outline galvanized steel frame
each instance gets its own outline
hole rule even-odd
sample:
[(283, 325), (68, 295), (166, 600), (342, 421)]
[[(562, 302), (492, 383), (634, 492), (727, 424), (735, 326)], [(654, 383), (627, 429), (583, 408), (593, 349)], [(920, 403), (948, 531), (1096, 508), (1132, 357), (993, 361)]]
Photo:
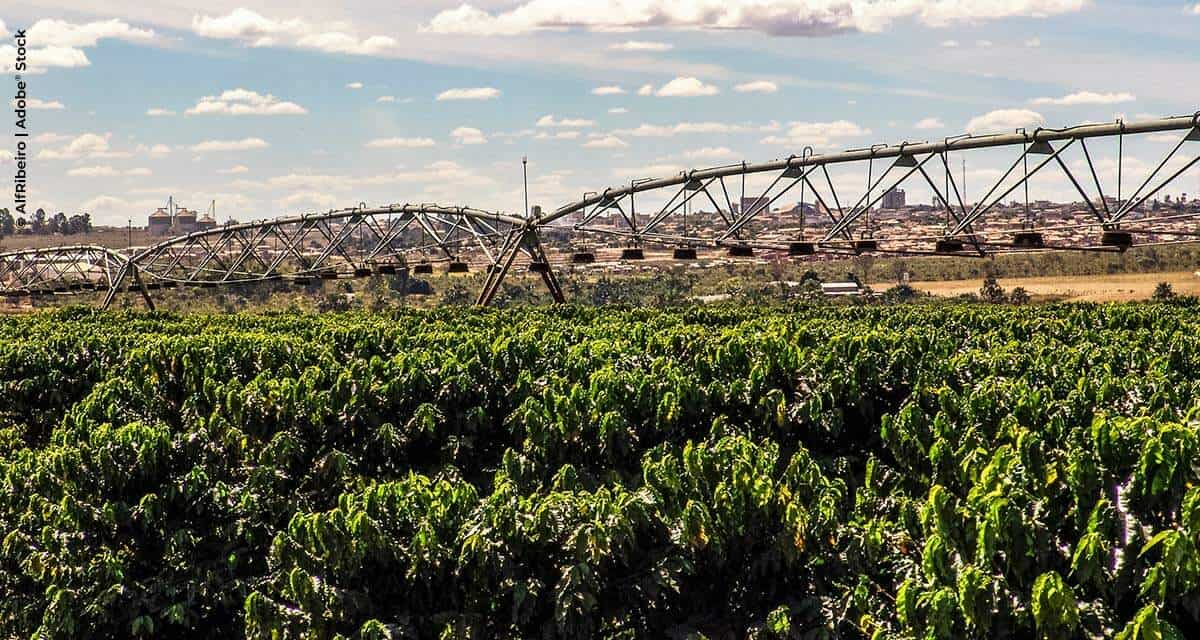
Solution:
[[(825, 253), (852, 254), (859, 251), (854, 237), (870, 238), (870, 212), (889, 190), (918, 175), (933, 190), (935, 206), (946, 211), (946, 228), (942, 238), (966, 241), (980, 257), (1005, 246), (980, 236), (973, 225), (1052, 162), (1058, 165), (1104, 230), (1116, 229), (1133, 212), (1200, 161), (1200, 154), (1154, 186), (1154, 180), (1187, 142), (1200, 142), (1200, 112), (1192, 115), (1129, 123), (1119, 122), (981, 136), (960, 136), (939, 141), (876, 146), (820, 155), (809, 149), (785, 159), (686, 171), (672, 177), (635, 180), (623, 186), (590, 193), (547, 214), (530, 218), (463, 207), (411, 204), (353, 208), (218, 227), (172, 238), (128, 255), (98, 246), (78, 245), (0, 253), (0, 295), (63, 294), (106, 288), (105, 308), (121, 290), (139, 290), (150, 307), (154, 304), (147, 291), (166, 286), (214, 286), (292, 278), (360, 276), (385, 268), (407, 269), (414, 254), (424, 263), (456, 261), (463, 250), (477, 251), (486, 261), (487, 276), (476, 302), (486, 305), (493, 301), (519, 254), (525, 254), (557, 302), (565, 298), (541, 241), (541, 230), (573, 214), (581, 214), (574, 231), (614, 236), (634, 244), (776, 247), (751, 237), (750, 223), (795, 187), (813, 195), (831, 225), (812, 245)], [(1185, 134), (1130, 196), (1111, 208), (1086, 143), (1088, 139), (1186, 130)], [(1016, 160), (973, 206), (969, 208), (947, 159), (950, 152), (1021, 147)], [(722, 226), (712, 237), (688, 236), (685, 221), (682, 233), (660, 233), (662, 224), (701, 198), (714, 208)], [(868, 182), (848, 209), (829, 172), (831, 166), (868, 162)], [(749, 211), (738, 211), (731, 200), (726, 178), (751, 176), (775, 174)], [(1099, 198), (1097, 204), (1063, 160), (1063, 153), (1078, 142)], [(636, 196), (661, 190), (672, 196), (639, 227)], [(945, 173), (946, 189), (940, 189), (925, 166), (937, 157)], [(605, 214), (619, 215), (629, 229), (601, 228), (593, 224)], [(874, 161), (891, 160), (885, 172), (874, 178)], [(1002, 189), (1023, 164), (1022, 178)], [(421, 236), (419, 243), (404, 240), (415, 232)], [(1048, 248), (1086, 250), (1090, 247), (1065, 246)]]

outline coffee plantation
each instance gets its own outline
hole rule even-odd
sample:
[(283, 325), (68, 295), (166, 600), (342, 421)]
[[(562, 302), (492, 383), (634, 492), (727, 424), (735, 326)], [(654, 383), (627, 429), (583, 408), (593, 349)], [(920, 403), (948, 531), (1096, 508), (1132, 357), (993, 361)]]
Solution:
[(1200, 626), (1200, 308), (1179, 300), (1171, 304), (1015, 307), (972, 305), (512, 309), (313, 315), (182, 315), (97, 312), (76, 307), (0, 320), (0, 638), (330, 638), (1183, 638)]

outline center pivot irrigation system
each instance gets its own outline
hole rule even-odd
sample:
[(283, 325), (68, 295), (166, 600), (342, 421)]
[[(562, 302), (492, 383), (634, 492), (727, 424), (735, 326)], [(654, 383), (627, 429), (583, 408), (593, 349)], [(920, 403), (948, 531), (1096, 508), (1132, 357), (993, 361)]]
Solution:
[[(556, 302), (565, 300), (542, 239), (550, 232), (570, 234), (573, 251), (563, 259), (577, 265), (598, 262), (597, 245), (604, 240), (619, 245), (619, 260), (644, 260), (646, 245), (671, 250), (670, 261), (696, 260), (698, 248), (724, 248), (731, 257), (753, 257), (758, 250), (789, 256), (881, 254), (979, 256), (1018, 251), (1121, 251), (1138, 246), (1200, 241), (1200, 229), (1179, 228), (1200, 213), (1148, 214), (1143, 205), (1200, 161), (1200, 113), (1129, 123), (1120, 122), (982, 136), (961, 136), (936, 142), (902, 143), (817, 155), (808, 147), (799, 155), (760, 164), (745, 163), (683, 172), (673, 177), (641, 180), (585, 196), (544, 215), (518, 216), (463, 207), (412, 204), (354, 208), (225, 226), (172, 238), (144, 249), (123, 251), (82, 245), (23, 250), (0, 254), (0, 295), (11, 297), (106, 291), (105, 308), (122, 292), (139, 292), (152, 309), (154, 290), (187, 286), (208, 287), (274, 280), (305, 284), (314, 280), (401, 273), (430, 274), (437, 266), (451, 273), (486, 270), (478, 304), (490, 304), (519, 257), (529, 272), (540, 275)], [(878, 233), (871, 220), (872, 210), (891, 191), (912, 181), (930, 190), (941, 222), (934, 227), (902, 224), (900, 233)], [(1049, 175), (1068, 180), (1090, 215), (1085, 223), (1041, 224), (1029, 205), (1031, 180)], [(973, 204), (969, 204), (954, 161), (980, 153), (1003, 153), (1016, 159)], [(1159, 163), (1143, 173), (1131, 195), (1124, 193), (1125, 172), (1141, 167), (1123, 158), (1129, 137), (1153, 135), (1158, 144), (1168, 132), (1181, 132)], [(1108, 194), (1087, 141), (1116, 143), (1116, 176)], [(989, 224), (987, 216), (1009, 197), (1024, 198), (1025, 213), (1019, 226)], [(790, 228), (762, 224), (773, 206), (789, 192), (800, 199)], [(845, 166), (867, 177), (860, 188), (848, 189), (831, 174)], [(747, 179), (770, 183), (747, 193)]]

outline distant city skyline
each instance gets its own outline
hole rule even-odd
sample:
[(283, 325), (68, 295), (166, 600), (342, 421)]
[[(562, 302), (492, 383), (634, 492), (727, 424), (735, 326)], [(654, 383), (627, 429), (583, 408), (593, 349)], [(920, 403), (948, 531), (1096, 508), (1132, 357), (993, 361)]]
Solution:
[[(530, 157), (530, 203), (551, 207), (632, 178), (671, 175), (687, 168), (785, 157), (812, 146), (817, 152), (975, 133), (1191, 113), (1200, 107), (1195, 36), (1200, 30), (1200, 3), (1175, 1), (1111, 2), (1079, 0), (961, 1), (738, 0), (578, 2), (563, 0), (377, 3), (295, 5), (273, 2), (148, 3), (119, 7), (93, 0), (35, 0), (0, 11), (0, 66), (13, 96), (14, 32), (25, 30), (29, 45), (29, 205), (49, 211), (90, 212), (97, 224), (141, 223), (171, 195), (182, 206), (203, 212), (216, 199), (218, 216), (245, 220), (387, 202), (431, 202), (521, 212), (521, 157)], [(1123, 169), (1127, 184), (1147, 172), (1179, 136), (1146, 136), (1129, 143)], [(13, 149), (11, 109), (0, 152), (0, 207), (12, 205)], [(967, 185), (995, 180), (1006, 166), (972, 156)], [(1116, 181), (1116, 147), (1094, 151), (1102, 180)], [(1073, 200), (1071, 185), (1033, 181), (1039, 197)], [(930, 202), (929, 190), (905, 184), (907, 203)], [(1200, 171), (1169, 191), (1200, 193)], [(859, 186), (867, 177), (845, 173), (834, 179)]]

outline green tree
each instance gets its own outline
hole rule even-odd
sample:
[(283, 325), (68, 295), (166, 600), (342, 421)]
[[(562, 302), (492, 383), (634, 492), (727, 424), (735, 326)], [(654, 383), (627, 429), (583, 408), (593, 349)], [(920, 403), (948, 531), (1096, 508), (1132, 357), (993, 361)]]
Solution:
[(999, 285), (996, 277), (989, 273), (985, 278), (979, 293), (980, 297), (986, 302), (997, 304), (1001, 304), (1007, 301), (1007, 297), (1004, 289)]
[(1167, 282), (1159, 282), (1156, 286), (1151, 298), (1156, 302), (1164, 302), (1172, 300), (1177, 296), (1171, 284)]
[(15, 233), (15, 219), (7, 208), (0, 208), (0, 237), (10, 236)]
[(68, 220), (66, 215), (60, 211), (51, 217), (48, 224), (48, 233), (53, 234), (57, 233), (66, 234), (68, 233)]
[(84, 232), (84, 221), (81, 215), (75, 214), (68, 219), (66, 228), (63, 232), (66, 234), (71, 235), (79, 234)]

